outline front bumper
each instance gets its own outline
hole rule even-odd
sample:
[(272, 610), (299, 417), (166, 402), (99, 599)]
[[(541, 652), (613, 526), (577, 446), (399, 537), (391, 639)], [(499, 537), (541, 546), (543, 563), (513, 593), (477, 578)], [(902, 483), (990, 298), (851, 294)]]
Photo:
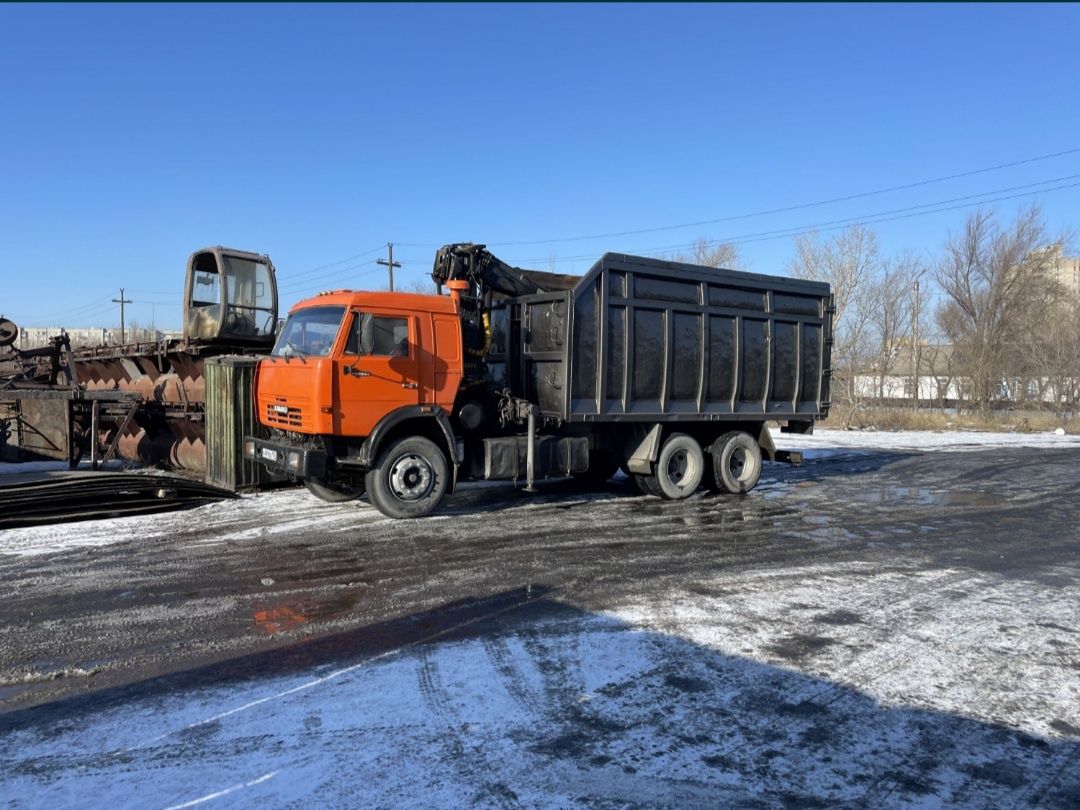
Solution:
[(327, 455), (321, 450), (296, 446), (249, 436), (244, 437), (244, 456), (246, 460), (261, 464), (272, 471), (285, 473), (302, 478), (320, 478), (325, 475)]

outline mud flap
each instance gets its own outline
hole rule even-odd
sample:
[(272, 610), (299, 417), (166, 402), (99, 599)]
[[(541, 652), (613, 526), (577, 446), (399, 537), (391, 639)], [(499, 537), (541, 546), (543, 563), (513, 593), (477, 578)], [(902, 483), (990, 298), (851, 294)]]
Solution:
[(656, 423), (652, 428), (643, 438), (627, 459), (627, 467), (630, 472), (645, 475), (652, 474), (652, 464), (658, 456), (662, 431), (661, 423)]

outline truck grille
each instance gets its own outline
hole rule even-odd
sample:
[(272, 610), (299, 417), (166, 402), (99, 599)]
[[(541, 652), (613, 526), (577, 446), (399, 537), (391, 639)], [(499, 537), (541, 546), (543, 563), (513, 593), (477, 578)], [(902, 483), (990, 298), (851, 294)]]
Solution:
[(266, 407), (266, 423), (280, 427), (300, 427), (302, 423), (302, 413), (300, 408), (292, 406), (288, 406), (269, 404)]

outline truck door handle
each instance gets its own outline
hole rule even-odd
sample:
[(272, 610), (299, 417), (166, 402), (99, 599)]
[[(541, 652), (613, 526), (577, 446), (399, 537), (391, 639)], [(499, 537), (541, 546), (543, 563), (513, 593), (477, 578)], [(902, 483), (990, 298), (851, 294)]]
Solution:
[(366, 377), (371, 376), (370, 372), (346, 366), (343, 369), (343, 375), (347, 376), (351, 375), (355, 377)]
[(418, 384), (414, 382), (409, 382), (405, 381), (407, 382), (402, 382), (402, 387), (408, 389), (418, 389)]

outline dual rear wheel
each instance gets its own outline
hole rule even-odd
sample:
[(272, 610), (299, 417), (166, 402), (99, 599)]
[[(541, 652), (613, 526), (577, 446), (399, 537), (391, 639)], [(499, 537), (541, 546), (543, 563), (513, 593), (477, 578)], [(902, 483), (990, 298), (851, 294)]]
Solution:
[(714, 493), (746, 494), (755, 486), (760, 476), (762, 465), (761, 452), (756, 440), (746, 432), (732, 431), (719, 436), (705, 452), (693, 437), (680, 433), (672, 434), (663, 444), (652, 475), (633, 475), (635, 482), (642, 493), (674, 500), (689, 497), (701, 484)]

